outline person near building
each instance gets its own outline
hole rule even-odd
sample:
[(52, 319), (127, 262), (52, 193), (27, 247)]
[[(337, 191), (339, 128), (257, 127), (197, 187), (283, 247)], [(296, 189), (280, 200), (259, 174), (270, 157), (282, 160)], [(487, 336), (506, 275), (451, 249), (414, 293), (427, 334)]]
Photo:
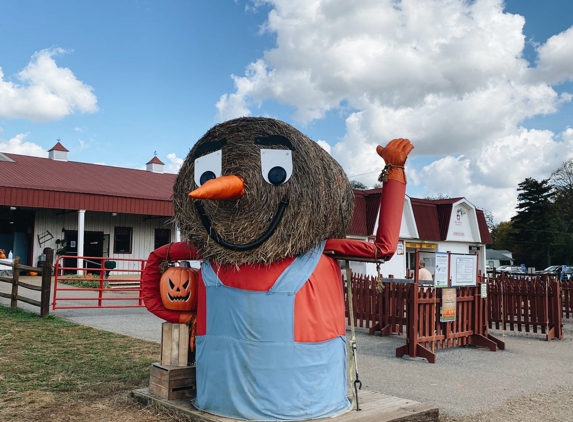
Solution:
[(433, 280), (433, 277), (430, 271), (425, 268), (425, 263), (422, 259), (419, 263), (418, 278), (418, 280)]

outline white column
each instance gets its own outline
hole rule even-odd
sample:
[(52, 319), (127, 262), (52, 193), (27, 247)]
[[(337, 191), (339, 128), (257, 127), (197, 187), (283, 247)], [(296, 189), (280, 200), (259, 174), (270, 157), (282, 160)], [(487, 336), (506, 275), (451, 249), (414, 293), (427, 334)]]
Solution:
[(178, 227), (176, 227), (175, 234), (175, 242), (180, 242), (181, 240), (181, 235), (180, 231)]
[[(77, 267), (83, 268), (83, 258), (78, 258), (84, 256), (84, 244), (85, 214), (85, 210), (78, 210), (78, 232), (77, 257), (78, 255), (77, 263)], [(81, 270), (78, 270), (78, 274), (82, 274), (85, 273)]]

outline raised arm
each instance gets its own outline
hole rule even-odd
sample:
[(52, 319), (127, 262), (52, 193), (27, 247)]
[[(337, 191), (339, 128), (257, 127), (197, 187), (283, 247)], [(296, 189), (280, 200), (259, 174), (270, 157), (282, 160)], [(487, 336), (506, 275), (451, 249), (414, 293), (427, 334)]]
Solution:
[(386, 147), (377, 146), (376, 152), (385, 160), (385, 166), (379, 179), (383, 184), (382, 193), (380, 199), (380, 208), (376, 236), (374, 244), (362, 241), (347, 239), (331, 239), (326, 242), (325, 253), (331, 253), (337, 256), (364, 258), (368, 259), (373, 258), (388, 260), (393, 256), (397, 246), (403, 210), (406, 187), (406, 177), (404, 167), (408, 155), (414, 147), (408, 139), (399, 138), (390, 141)]

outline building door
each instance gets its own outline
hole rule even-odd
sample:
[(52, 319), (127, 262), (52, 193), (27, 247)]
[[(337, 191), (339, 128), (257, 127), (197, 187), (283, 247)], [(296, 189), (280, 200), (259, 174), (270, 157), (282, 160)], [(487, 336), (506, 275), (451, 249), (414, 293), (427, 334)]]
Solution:
[[(103, 232), (87, 231), (84, 234), (84, 256), (89, 257), (103, 257), (104, 243), (104, 236)], [(77, 244), (78, 232), (75, 230), (66, 230), (64, 237), (66, 248), (64, 255), (77, 255)], [(84, 268), (100, 268), (102, 263), (98, 260), (89, 260), (89, 258), (84, 260)], [(64, 258), (64, 267), (77, 267), (77, 258)], [(65, 273), (75, 273), (77, 270), (70, 270)]]

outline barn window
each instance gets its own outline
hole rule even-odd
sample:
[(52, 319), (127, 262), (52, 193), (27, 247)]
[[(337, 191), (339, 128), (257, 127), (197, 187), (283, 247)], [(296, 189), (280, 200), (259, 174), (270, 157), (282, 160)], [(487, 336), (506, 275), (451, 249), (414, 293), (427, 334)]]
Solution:
[(115, 227), (114, 234), (114, 253), (119, 254), (132, 254), (132, 234), (133, 230), (132, 227)]
[(156, 227), (155, 232), (155, 237), (154, 248), (156, 249), (162, 246), (171, 242), (171, 230), (169, 229), (157, 229)]

